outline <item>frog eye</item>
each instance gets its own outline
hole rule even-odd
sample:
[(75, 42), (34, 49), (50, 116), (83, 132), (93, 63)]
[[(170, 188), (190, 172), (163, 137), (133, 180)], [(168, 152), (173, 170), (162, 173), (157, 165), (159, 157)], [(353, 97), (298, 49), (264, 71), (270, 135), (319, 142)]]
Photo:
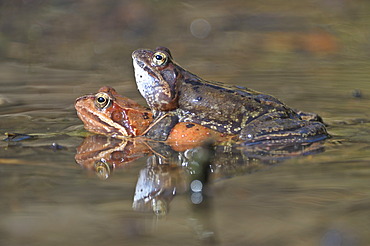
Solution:
[(95, 105), (100, 109), (101, 109), (105, 108), (109, 106), (111, 101), (110, 97), (105, 93), (99, 93), (95, 95)]
[(160, 66), (161, 65), (165, 64), (167, 61), (167, 55), (165, 53), (161, 52), (158, 52), (154, 53), (153, 57), (153, 61), (154, 65)]
[(98, 177), (104, 180), (105, 179), (106, 179), (110, 176), (110, 172), (111, 172), (110, 168), (107, 162), (103, 159), (101, 160), (96, 162), (94, 166), (95, 167), (95, 171)]

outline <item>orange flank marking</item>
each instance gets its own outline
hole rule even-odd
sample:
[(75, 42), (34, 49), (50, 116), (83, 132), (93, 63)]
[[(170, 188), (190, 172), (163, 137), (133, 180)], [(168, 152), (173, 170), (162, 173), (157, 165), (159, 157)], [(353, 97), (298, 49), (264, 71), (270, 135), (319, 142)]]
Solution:
[(188, 122), (181, 122), (174, 126), (170, 133), (169, 138), (168, 136), (167, 143), (176, 151), (182, 151), (199, 146), (205, 141), (209, 139), (212, 139), (216, 141), (225, 141), (230, 140), (233, 136), (221, 133), (218, 132), (200, 125)]

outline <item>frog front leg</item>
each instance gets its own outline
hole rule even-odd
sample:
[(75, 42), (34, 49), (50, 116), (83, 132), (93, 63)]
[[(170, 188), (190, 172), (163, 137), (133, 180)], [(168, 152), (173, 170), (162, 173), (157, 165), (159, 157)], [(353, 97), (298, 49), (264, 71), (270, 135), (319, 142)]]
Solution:
[(168, 137), (172, 129), (178, 122), (178, 117), (176, 113), (176, 111), (170, 111), (168, 112), (160, 112), (154, 120), (148, 127), (142, 135), (143, 135), (154, 140), (163, 141), (167, 140)]

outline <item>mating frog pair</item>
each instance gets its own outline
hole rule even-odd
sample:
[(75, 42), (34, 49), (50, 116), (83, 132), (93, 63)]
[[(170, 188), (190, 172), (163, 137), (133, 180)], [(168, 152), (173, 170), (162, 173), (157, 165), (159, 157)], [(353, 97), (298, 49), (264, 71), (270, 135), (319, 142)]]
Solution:
[(173, 61), (171, 53), (167, 48), (160, 47), (155, 50), (135, 50), (132, 55), (136, 81), (139, 91), (146, 100), (151, 110), (146, 109), (130, 99), (119, 96), (115, 90), (109, 87), (102, 87), (97, 94), (78, 98), (75, 105), (79, 116), (84, 123), (86, 129), (93, 132), (117, 137), (136, 136), (144, 135), (157, 140), (178, 141), (200, 141), (210, 137), (220, 140), (234, 138), (246, 144), (252, 144), (261, 142), (282, 143), (299, 143), (319, 141), (328, 137), (325, 126), (316, 114), (305, 113), (293, 110), (275, 98), (243, 87), (226, 85), (218, 82), (212, 82), (206, 81), (187, 71)]
[(87, 95), (77, 98), (75, 104), (78, 116), (83, 121), (85, 129), (94, 133), (111, 136), (115, 138), (123, 138), (140, 136), (144, 136), (156, 140), (163, 140), (169, 143), (174, 149), (183, 150), (176, 146), (181, 146), (181, 148), (189, 148), (193, 147), (207, 139), (212, 138), (219, 141), (225, 141), (233, 137), (226, 134), (218, 132), (200, 125), (187, 122), (178, 122), (176, 115), (166, 117), (152, 125), (154, 118), (152, 112), (148, 109), (140, 105), (134, 101), (118, 94), (115, 89), (104, 85), (96, 94)]

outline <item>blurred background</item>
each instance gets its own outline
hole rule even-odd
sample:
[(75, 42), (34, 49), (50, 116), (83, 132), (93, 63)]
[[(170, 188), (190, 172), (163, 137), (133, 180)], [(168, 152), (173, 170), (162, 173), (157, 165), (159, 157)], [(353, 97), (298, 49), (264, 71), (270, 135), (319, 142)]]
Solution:
[(78, 69), (111, 69), (116, 66), (129, 67), (131, 52), (139, 47), (154, 47), (159, 45), (166, 46), (173, 50), (177, 57), (185, 56), (187, 64), (209, 57), (217, 67), (222, 65), (226, 69), (231, 69), (239, 64), (229, 64), (231, 56), (238, 60), (244, 57), (243, 68), (258, 68), (263, 60), (268, 58), (283, 59), (285, 54), (290, 52), (315, 56), (345, 56), (349, 58), (360, 55), (365, 58), (369, 52), (358, 54), (354, 53), (368, 46), (369, 31), (367, 27), (369, 5), (368, 1), (330, 0), (305, 0), (292, 3), (284, 0), (259, 2), (253, 1), (176, 1), (162, 0), (144, 1), (114, 0), (100, 1), (96, 0), (84, 1), (56, 0), (2, 0), (1, 5), (1, 54), (3, 60), (11, 60), (26, 63), (37, 63), (55, 67)]
[[(162, 0), (0, 0), (0, 135), (6, 132), (37, 133), (40, 139), (18, 143), (0, 142), (0, 245), (122, 245), (172, 245), (176, 244), (199, 245), (210, 238), (221, 245), (369, 245), (369, 234), (370, 196), (369, 192), (370, 120), (369, 114), (370, 96), (370, 27), (370, 0), (264, 0), (192, 1)], [(154, 216), (133, 211), (132, 200), (140, 170), (146, 167), (146, 159), (142, 158), (115, 171), (107, 181), (99, 180), (95, 174), (80, 167), (75, 161), (76, 148), (84, 139), (80, 136), (69, 136), (77, 129), (82, 129), (82, 122), (78, 119), (73, 105), (76, 98), (82, 95), (96, 92), (101, 86), (112, 85), (119, 93), (145, 104), (134, 83), (131, 53), (138, 48), (153, 48), (164, 45), (170, 49), (175, 60), (185, 68), (203, 78), (244, 86), (276, 96), (293, 108), (320, 114), (328, 125), (329, 133), (334, 137), (325, 143), (325, 153), (288, 160), (272, 169), (257, 160), (243, 163), (227, 178), (219, 178), (214, 186), (214, 193), (207, 208), (194, 209), (186, 195), (175, 197), (169, 214), (163, 221)], [(261, 164), (267, 170), (247, 175), (249, 171), (237, 171)], [(65, 148), (58, 150), (49, 148), (53, 142)]]

